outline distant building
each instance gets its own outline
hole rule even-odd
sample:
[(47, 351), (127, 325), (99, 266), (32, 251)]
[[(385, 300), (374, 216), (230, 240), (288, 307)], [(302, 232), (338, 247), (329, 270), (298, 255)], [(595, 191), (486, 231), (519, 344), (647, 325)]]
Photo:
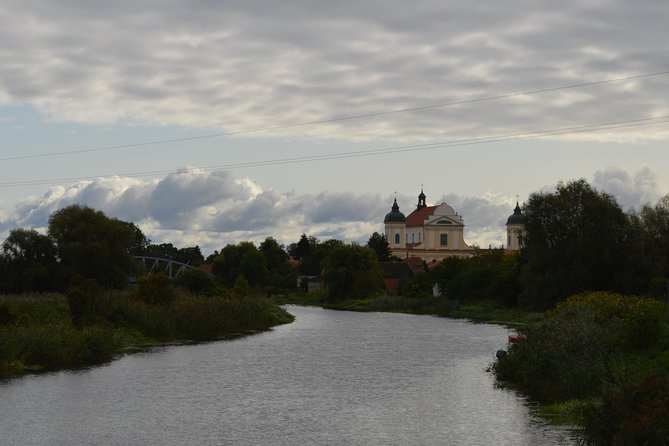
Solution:
[(513, 251), (519, 250), (524, 246), (525, 224), (525, 218), (517, 201), (516, 206), (512, 215), (508, 217), (506, 225), (507, 229), (507, 249)]
[[(421, 188), (416, 209), (407, 216), (401, 212), (395, 198), (390, 212), (384, 217), (385, 235), (393, 255), (403, 258), (418, 257), (428, 263), (441, 260), (449, 256), (470, 257), (475, 253), (476, 249), (465, 242), (464, 235), (464, 220), (451, 206), (444, 202), (439, 205), (427, 206), (425, 194)], [(522, 245), (524, 230), (524, 217), (518, 204), (513, 215), (509, 217), (507, 222), (508, 250), (518, 250)]]

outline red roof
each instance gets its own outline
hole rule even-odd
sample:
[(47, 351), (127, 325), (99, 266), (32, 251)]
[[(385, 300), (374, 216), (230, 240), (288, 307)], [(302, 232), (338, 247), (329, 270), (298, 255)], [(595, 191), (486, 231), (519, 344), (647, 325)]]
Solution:
[(406, 217), (406, 227), (413, 226), (422, 226), (425, 220), (428, 216), (432, 215), (438, 206), (430, 206), (414, 211)]

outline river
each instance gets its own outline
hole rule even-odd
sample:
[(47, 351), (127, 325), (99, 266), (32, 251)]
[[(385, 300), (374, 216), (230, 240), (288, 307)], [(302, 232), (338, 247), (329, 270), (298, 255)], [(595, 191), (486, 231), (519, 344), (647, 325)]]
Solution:
[(288, 310), (296, 316), (295, 322), (266, 332), (233, 340), (191, 345), (169, 346), (120, 357), (109, 364), (89, 369), (36, 375), (0, 382), (0, 442), (4, 445), (326, 445), (575, 445), (567, 429), (551, 426), (532, 415), (525, 401), (514, 392), (495, 388), (493, 376), (485, 371), (497, 349), (505, 347), (508, 330), (502, 327), (434, 317), (384, 313), (356, 313), (290, 306)]

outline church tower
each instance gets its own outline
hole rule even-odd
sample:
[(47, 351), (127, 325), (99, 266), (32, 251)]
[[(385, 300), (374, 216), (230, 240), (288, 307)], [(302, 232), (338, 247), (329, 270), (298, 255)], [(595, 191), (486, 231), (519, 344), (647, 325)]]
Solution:
[(406, 218), (404, 214), (400, 212), (399, 207), (395, 198), (391, 211), (385, 216), (384, 221), (386, 239), (391, 249), (400, 248), (405, 248), (406, 240)]
[(416, 210), (419, 210), (426, 207), (426, 196), (424, 193), (422, 188), (421, 187), (421, 192), (418, 196), (418, 201)]
[(518, 251), (524, 246), (525, 224), (525, 217), (517, 201), (516, 206), (512, 215), (508, 217), (506, 225), (507, 229), (507, 249), (513, 251)]

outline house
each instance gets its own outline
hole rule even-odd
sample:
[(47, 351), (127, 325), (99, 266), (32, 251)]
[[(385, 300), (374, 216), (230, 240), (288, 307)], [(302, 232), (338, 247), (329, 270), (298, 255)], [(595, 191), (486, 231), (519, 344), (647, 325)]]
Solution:
[(412, 269), (408, 263), (400, 262), (379, 262), (379, 266), (383, 274), (384, 282), (384, 288), (388, 293), (393, 294), (399, 293), (408, 280), (414, 276)]

